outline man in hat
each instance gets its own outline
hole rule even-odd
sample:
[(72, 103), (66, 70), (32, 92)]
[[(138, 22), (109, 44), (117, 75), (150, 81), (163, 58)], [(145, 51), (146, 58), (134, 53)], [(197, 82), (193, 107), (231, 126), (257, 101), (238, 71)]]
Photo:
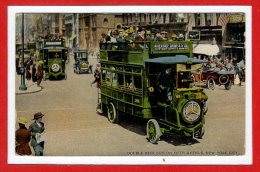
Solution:
[(161, 40), (166, 41), (168, 40), (167, 36), (167, 32), (166, 31), (162, 31), (161, 34)]
[(125, 35), (124, 30), (121, 29), (119, 32), (119, 34), (117, 38), (116, 39), (117, 42), (119, 47), (117, 48), (120, 50), (122, 50), (126, 49), (126, 41), (124, 35)]
[(177, 35), (174, 33), (173, 35), (172, 33), (171, 40), (168, 41), (177, 41)]
[(34, 116), (33, 120), (36, 120), (29, 126), (29, 130), (31, 133), (32, 138), (31, 141), (31, 147), (32, 145), (35, 153), (35, 156), (43, 156), (44, 142), (45, 141), (39, 142), (39, 138), (40, 138), (42, 133), (43, 133), (45, 129), (44, 127), (44, 123), (42, 121), (41, 123), (43, 115), (44, 116), (41, 112), (37, 112), (39, 113), (34, 114)]
[(19, 129), (17, 131), (16, 129), (15, 135), (16, 145), (15, 149), (17, 154), (22, 155), (31, 155), (31, 150), (29, 146), (29, 142), (31, 138), (31, 134), (27, 129), (25, 126), (26, 122), (27, 124), (27, 119), (23, 117), (20, 117), (18, 120)]

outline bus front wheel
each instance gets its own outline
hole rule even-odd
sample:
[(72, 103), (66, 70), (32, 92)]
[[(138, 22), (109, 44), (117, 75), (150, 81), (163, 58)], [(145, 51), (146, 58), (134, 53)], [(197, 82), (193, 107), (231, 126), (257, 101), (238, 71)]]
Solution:
[(147, 123), (146, 131), (147, 133), (147, 138), (151, 143), (156, 144), (158, 141), (161, 135), (162, 135), (161, 132), (158, 122), (154, 119), (150, 119)]

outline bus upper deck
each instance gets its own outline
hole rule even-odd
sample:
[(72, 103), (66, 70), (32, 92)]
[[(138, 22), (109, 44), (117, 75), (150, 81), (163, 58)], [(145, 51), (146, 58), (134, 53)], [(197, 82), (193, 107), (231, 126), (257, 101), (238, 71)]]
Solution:
[(185, 55), (188, 57), (192, 57), (193, 48), (192, 47), (192, 42), (190, 41), (141, 41), (143, 42), (138, 41), (140, 42), (116, 43), (101, 43), (100, 46), (100, 60), (103, 61), (113, 61), (132, 64), (139, 64), (144, 65), (145, 58), (146, 59), (170, 56), (181, 55)]

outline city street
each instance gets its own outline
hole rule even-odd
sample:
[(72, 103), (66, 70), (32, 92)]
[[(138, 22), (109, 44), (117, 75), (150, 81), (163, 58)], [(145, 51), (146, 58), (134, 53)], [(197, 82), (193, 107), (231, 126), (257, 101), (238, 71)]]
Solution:
[[(138, 119), (126, 117), (122, 117), (119, 124), (110, 124), (105, 116), (96, 113), (97, 95), (97, 88), (93, 85), (91, 88), (90, 84), (94, 79), (93, 74), (82, 74), (78, 75), (73, 72), (73, 61), (72, 57), (67, 65), (67, 80), (53, 81), (47, 80), (42, 82), (43, 89), (39, 92), (27, 94), (16, 95), (16, 106), (17, 116), (21, 115), (29, 119), (31, 124), (34, 113), (41, 112), (46, 115), (43, 117), (48, 139), (45, 145), (44, 156), (90, 156), (95, 155), (99, 156), (114, 155), (122, 156), (135, 155), (199, 155), (228, 155), (243, 155), (245, 151), (245, 82), (241, 87), (234, 85), (229, 91), (225, 90), (224, 86), (216, 86), (215, 90), (204, 89), (209, 98), (208, 103), (208, 112), (206, 116), (205, 134), (202, 140), (183, 140), (176, 138), (163, 136), (157, 144), (151, 144), (146, 139), (146, 122)], [(90, 62), (94, 68), (97, 60), (91, 57)], [(20, 79), (16, 79), (16, 84), (19, 84)]]

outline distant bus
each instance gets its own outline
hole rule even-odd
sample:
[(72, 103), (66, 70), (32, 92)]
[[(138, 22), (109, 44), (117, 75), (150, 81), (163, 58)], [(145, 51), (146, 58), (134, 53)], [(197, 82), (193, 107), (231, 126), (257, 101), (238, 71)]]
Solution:
[[(107, 115), (108, 119), (111, 123), (117, 123), (121, 115), (135, 116), (147, 120), (147, 124), (146, 129), (147, 137), (151, 143), (156, 143), (163, 134), (179, 136), (202, 138), (205, 130), (204, 127), (205, 121), (204, 116), (207, 111), (207, 96), (201, 87), (194, 87), (191, 71), (200, 69), (202, 65), (205, 61), (192, 58), (192, 41), (148, 41), (147, 42), (117, 43), (101, 43), (100, 48), (101, 80), (101, 86), (100, 91), (101, 97), (98, 112), (102, 112)], [(170, 67), (172, 71), (172, 78), (173, 82), (166, 95), (160, 89), (158, 77), (165, 70)]]
[(65, 66), (68, 54), (68, 50), (66, 46), (65, 41), (64, 39), (59, 39), (55, 40), (43, 40), (43, 47), (39, 46), (39, 54), (40, 58), (43, 62), (43, 68), (45, 72), (45, 79), (66, 79), (67, 77)]

